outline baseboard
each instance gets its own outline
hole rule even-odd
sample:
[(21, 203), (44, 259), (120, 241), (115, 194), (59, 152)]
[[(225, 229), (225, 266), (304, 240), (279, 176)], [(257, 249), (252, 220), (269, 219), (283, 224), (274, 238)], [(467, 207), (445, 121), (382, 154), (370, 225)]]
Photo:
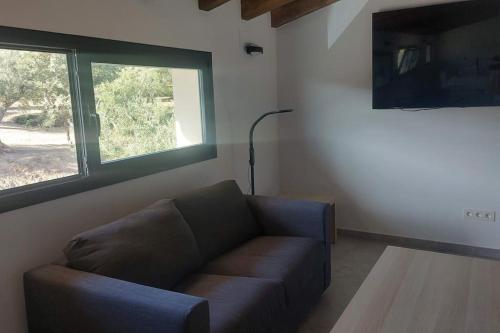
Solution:
[(424, 250), (476, 257), (500, 260), (500, 250), (494, 249), (449, 243), (425, 240), (403, 237), (381, 234), (367, 232), (347, 229), (338, 229), (338, 235), (341, 236), (366, 239), (384, 242), (390, 245)]

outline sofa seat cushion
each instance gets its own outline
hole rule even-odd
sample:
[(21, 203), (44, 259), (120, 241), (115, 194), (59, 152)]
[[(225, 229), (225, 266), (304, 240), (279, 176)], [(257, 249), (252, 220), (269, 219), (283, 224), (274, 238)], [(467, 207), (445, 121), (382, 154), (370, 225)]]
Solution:
[(204, 188), (182, 195), (174, 200), (176, 206), (180, 211), (193, 231), (199, 247), (201, 255), (205, 261), (210, 260), (219, 255), (256, 236), (260, 233), (259, 227), (248, 206), (245, 198), (235, 181), (225, 181), (212, 186)]
[(193, 274), (174, 289), (178, 292), (208, 299), (209, 305), (211, 333), (244, 333), (267, 332), (275, 332), (275, 327), (286, 314), (287, 309), (284, 292), (281, 284), (277, 281), (262, 279), (204, 274)]
[(292, 237), (280, 237), (262, 236), (249, 241), (231, 251), (208, 263), (203, 270), (203, 273), (271, 279), (280, 281), (285, 288), (288, 304), (304, 301), (305, 293), (321, 294), (323, 290), (324, 262), (324, 254), (322, 242), (310, 238)]
[(163, 289), (171, 288), (186, 276), (200, 268), (201, 260), (194, 236), (188, 225), (171, 200), (162, 200), (143, 210), (127, 216), (109, 224), (82, 233), (74, 237), (64, 249), (68, 267), (140, 284)]

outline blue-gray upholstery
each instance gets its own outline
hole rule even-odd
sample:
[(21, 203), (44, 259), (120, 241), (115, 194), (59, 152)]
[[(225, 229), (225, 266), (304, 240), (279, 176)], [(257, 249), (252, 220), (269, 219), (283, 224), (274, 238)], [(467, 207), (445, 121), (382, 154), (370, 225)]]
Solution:
[(154, 288), (94, 274), (71, 269), (58, 265), (47, 265), (25, 274), (24, 281), (29, 332), (34, 333), (136, 333), (210, 333), (208, 301), (202, 298)]
[(303, 300), (303, 292), (309, 292), (313, 282), (320, 281), (320, 289), (323, 289), (322, 281), (323, 277), (323, 265), (324, 257), (322, 244), (318, 241), (310, 238), (290, 237), (278, 237), (262, 236), (249, 241), (237, 248), (213, 260), (202, 270), (206, 273), (224, 275), (271, 279), (281, 283), (286, 293), (288, 304), (292, 305)]
[(318, 240), (322, 243), (324, 250), (324, 284), (325, 290), (330, 285), (331, 277), (331, 264), (330, 260), (331, 236), (331, 218), (332, 211), (329, 204), (317, 202), (300, 200), (292, 200), (280, 198), (257, 196), (248, 196), (247, 199), (249, 205), (260, 224), (263, 229), (263, 234), (271, 236), (290, 236), (307, 237)]
[(67, 260), (67, 267), (163, 289), (168, 289), (180, 281), (183, 277), (199, 268), (201, 260), (196, 241), (192, 232), (180, 213), (171, 200), (162, 200), (146, 208), (116, 221), (77, 235), (71, 240), (64, 250)]
[(183, 195), (173, 200), (176, 206), (180, 211), (191, 228), (196, 238), (202, 256), (206, 261), (219, 255), (243, 242), (256, 236), (260, 233), (258, 225), (248, 206), (245, 198), (235, 181), (225, 181), (210, 187), (204, 188)]
[(284, 289), (278, 281), (267, 279), (259, 279), (244, 277), (204, 274), (194, 274), (179, 286), (174, 289), (179, 292), (208, 299), (210, 314), (210, 327), (212, 333), (239, 332), (237, 333), (268, 332), (275, 332), (275, 322), (285, 318), (287, 308)]
[(228, 181), (180, 197), (172, 201), (165, 200), (111, 224), (80, 234), (73, 239), (65, 250), (68, 261), (66, 265), (48, 265), (25, 273), (25, 295), (29, 329), (31, 333), (237, 333), (292, 333), (330, 283), (330, 210), (328, 204), (263, 197), (244, 196), (234, 181)]

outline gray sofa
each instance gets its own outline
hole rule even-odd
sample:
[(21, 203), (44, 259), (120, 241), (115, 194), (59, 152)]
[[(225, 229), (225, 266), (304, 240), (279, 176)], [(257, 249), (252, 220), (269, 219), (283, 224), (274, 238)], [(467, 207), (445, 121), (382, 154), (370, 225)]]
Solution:
[(75, 236), (64, 250), (67, 259), (66, 263), (46, 265), (26, 273), (24, 279), (25, 293), (29, 332), (35, 333), (220, 333), (293, 332), (330, 283), (330, 208), (322, 203), (243, 195), (234, 181), (227, 181), (179, 197), (173, 200), (162, 200), (143, 210), (114, 222)]

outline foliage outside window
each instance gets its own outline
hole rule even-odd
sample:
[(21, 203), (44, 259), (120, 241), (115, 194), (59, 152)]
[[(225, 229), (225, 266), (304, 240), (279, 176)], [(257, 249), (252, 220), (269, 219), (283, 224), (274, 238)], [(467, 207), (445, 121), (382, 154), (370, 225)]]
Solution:
[(78, 166), (72, 127), (72, 112), (66, 54), (12, 50), (2, 49), (0, 53), (0, 190), (4, 190), (78, 174)]
[(98, 64), (92, 67), (96, 100), (96, 109), (101, 118), (101, 130), (100, 143), (101, 159), (107, 161), (163, 151), (176, 148), (175, 118), (172, 81), (172, 77), (169, 69), (161, 68), (136, 67), (105, 64)]
[(86, 190), (216, 157), (211, 58), (209, 53), (152, 46), (74, 36), (0, 27), (0, 212)]

